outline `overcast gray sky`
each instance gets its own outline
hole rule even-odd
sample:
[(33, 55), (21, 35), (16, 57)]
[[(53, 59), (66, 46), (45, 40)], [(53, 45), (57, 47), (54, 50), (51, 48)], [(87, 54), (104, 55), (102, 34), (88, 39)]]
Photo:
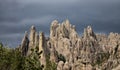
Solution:
[(49, 29), (51, 22), (55, 19), (56, 19), (60, 22), (61, 22), (66, 19), (69, 19), (71, 23), (72, 24), (76, 25), (77, 32), (80, 34), (83, 32), (84, 27), (91, 25), (96, 33), (103, 33), (116, 32), (120, 33), (120, 0), (0, 0), (0, 41), (4, 43), (4, 44), (8, 44), (11, 47), (16, 46), (20, 44), (25, 31), (29, 31), (29, 27), (30, 29), (31, 25), (35, 25), (38, 31), (44, 31), (46, 35), (49, 35)]

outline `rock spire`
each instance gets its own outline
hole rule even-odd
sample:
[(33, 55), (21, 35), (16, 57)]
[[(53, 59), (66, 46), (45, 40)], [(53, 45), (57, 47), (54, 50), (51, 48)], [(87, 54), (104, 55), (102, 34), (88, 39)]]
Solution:
[(44, 32), (37, 33), (35, 26), (32, 26), (30, 29), (30, 34), (28, 39), (28, 34), (26, 31), (22, 40), (21, 45), (21, 51), (23, 56), (29, 55), (31, 47), (32, 48), (39, 47), (39, 52), (43, 51), (42, 52), (40, 60), (41, 64), (44, 64), (42, 65), (46, 66), (46, 59), (49, 54), (49, 59), (51, 62), (55, 62), (57, 65), (57, 70), (116, 70), (120, 68), (120, 34), (118, 33), (112, 33), (112, 31), (109, 35), (101, 34), (96, 34), (93, 30), (91, 26), (86, 27), (84, 30), (83, 36), (79, 36), (79, 35), (76, 30), (75, 25), (70, 24), (70, 21), (67, 19), (61, 23), (57, 22), (59, 21), (57, 20), (52, 21), (50, 28), (50, 37), (46, 38), (44, 34)]

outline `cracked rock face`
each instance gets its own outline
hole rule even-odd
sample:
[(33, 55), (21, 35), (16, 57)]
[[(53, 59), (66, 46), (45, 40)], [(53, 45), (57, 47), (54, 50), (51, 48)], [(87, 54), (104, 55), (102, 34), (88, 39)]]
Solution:
[[(101, 34), (96, 34), (93, 30), (91, 26), (86, 27), (82, 36), (78, 36), (80, 35), (76, 32), (75, 25), (70, 24), (70, 22), (68, 19), (60, 23), (56, 20), (55, 20), (51, 23), (50, 30), (50, 37), (46, 38), (43, 32), (41, 32), (38, 36), (38, 34), (34, 26), (32, 26), (30, 30), (30, 34), (29, 39), (26, 32), (25, 35), (23, 39), (21, 44), (22, 50), (23, 55), (25, 55), (30, 52), (29, 51), (30, 48), (34, 48), (37, 46), (39, 47), (39, 51), (42, 51), (41, 60), (40, 58), (41, 63), (45, 65), (46, 63), (45, 58), (46, 60), (46, 55), (50, 54), (49, 55), (50, 57), (50, 61), (55, 62), (57, 65), (57, 70), (119, 70), (120, 66), (120, 34), (116, 33), (110, 33), (109, 35)], [(62, 59), (59, 58), (63, 57), (62, 58)]]

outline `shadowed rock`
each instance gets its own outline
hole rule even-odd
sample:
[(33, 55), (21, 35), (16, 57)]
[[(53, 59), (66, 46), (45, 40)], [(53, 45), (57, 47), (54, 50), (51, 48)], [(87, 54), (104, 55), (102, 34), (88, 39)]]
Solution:
[(21, 51), (23, 56), (26, 56), (29, 48), (28, 46), (29, 44), (28, 33), (26, 31), (25, 34), (22, 40), (21, 45)]

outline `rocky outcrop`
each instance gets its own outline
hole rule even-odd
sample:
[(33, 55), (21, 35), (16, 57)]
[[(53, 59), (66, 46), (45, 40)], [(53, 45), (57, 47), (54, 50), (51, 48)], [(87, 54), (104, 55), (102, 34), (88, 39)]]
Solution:
[(38, 42), (39, 37), (36, 31), (36, 28), (32, 25), (30, 29), (29, 42), (29, 49), (27, 54), (28, 56), (31, 52), (31, 49), (33, 49), (37, 46), (39, 41)]
[(64, 62), (63, 61), (59, 61), (58, 65), (57, 66), (57, 70), (63, 70)]
[(63, 65), (63, 70), (70, 70), (70, 66), (68, 62), (65, 62), (64, 67)]
[(44, 65), (45, 67), (46, 63), (46, 58), (49, 53), (49, 51), (47, 47), (47, 43), (43, 32), (40, 32), (39, 39), (39, 52), (42, 52), (40, 60), (42, 65)]
[(71, 25), (69, 20), (68, 19), (60, 23), (56, 20), (52, 21), (50, 28), (50, 37), (46, 38), (43, 32), (40, 32), (39, 36), (34, 26), (32, 26), (30, 30), (30, 35), (28, 40), (27, 32), (25, 35), (23, 39), (21, 44), (23, 56), (30, 52), (28, 51), (32, 48), (39, 47), (39, 52), (43, 51), (42, 52), (40, 60), (43, 65), (45, 66), (46, 64), (46, 58), (48, 54), (50, 58), (49, 60), (56, 63), (57, 65), (57, 70), (116, 70), (120, 68), (120, 34), (116, 33), (110, 33), (109, 35), (101, 34), (96, 34), (93, 30), (91, 26), (88, 26), (88, 27), (84, 29), (84, 32), (82, 36), (79, 36), (77, 32), (76, 33), (75, 25)]
[(30, 39), (29, 47), (33, 47), (35, 44), (35, 38), (36, 34), (35, 36), (36, 30), (34, 26), (31, 26), (29, 39)]
[(45, 67), (46, 63), (46, 57), (49, 53), (49, 49), (47, 47), (47, 42), (43, 32), (40, 32), (39, 36), (38, 34), (35, 27), (33, 25), (30, 30), (30, 34), (28, 39), (28, 35), (26, 31), (25, 34), (25, 35), (22, 41), (21, 46), (22, 50), (21, 48), (22, 54), (22, 55), (26, 56), (30, 54), (32, 51), (30, 50), (35, 49), (37, 48), (35, 47), (39, 47), (39, 52), (42, 52), (40, 60), (42, 65), (44, 65)]
[(51, 45), (55, 47), (56, 51), (60, 53), (58, 54), (61, 54), (65, 57), (67, 61), (69, 61), (70, 53), (72, 52), (70, 52), (72, 49), (71, 50), (72, 46), (75, 46), (78, 38), (78, 35), (75, 29), (75, 26), (72, 26), (69, 21), (69, 20), (64, 21), (62, 24), (58, 23), (58, 21), (56, 20), (54, 20), (51, 25), (50, 36), (50, 41)]
[(51, 49), (50, 47), (50, 61), (54, 62), (58, 62), (57, 52), (53, 46)]
[(23, 56), (26, 56), (28, 51), (29, 47), (28, 48), (29, 44), (28, 33), (26, 31), (25, 34), (22, 40), (21, 44), (20, 48), (21, 46), (21, 51)]
[(91, 64), (95, 63), (98, 57), (98, 53), (102, 52), (102, 50), (99, 45), (97, 41), (96, 36), (93, 31), (91, 27), (89, 26), (85, 29), (84, 30), (84, 34), (82, 39), (83, 45), (82, 43), (82, 48), (80, 52), (80, 56), (79, 56), (81, 60), (81, 62), (85, 64), (90, 63)]

